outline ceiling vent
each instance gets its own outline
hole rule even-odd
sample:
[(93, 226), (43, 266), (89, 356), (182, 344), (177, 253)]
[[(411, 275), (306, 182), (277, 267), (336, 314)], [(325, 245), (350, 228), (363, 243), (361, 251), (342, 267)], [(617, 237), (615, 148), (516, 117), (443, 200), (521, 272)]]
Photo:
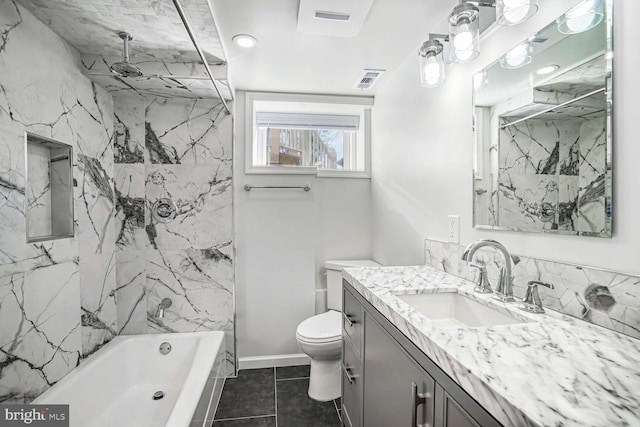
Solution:
[(334, 12), (330, 12), (316, 11), (315, 14), (315, 18), (322, 19), (334, 20), (339, 21), (349, 21), (351, 17), (349, 14), (338, 13)]
[(384, 74), (385, 70), (365, 69), (358, 80), (354, 86), (355, 90), (356, 89), (366, 90), (372, 88), (376, 84), (383, 74)]
[(318, 35), (334, 37), (353, 37), (358, 35), (365, 21), (373, 3), (373, 0), (300, 0), (299, 4), (297, 28), (299, 32), (306, 34)]

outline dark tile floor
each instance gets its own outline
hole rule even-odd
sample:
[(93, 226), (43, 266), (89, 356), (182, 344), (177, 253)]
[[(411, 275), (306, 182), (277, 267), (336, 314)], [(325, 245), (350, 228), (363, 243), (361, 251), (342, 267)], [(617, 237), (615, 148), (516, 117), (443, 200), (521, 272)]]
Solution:
[(238, 377), (226, 380), (212, 427), (337, 427), (341, 426), (340, 415), (340, 399), (328, 402), (318, 402), (308, 397), (309, 365), (245, 370), (239, 371)]

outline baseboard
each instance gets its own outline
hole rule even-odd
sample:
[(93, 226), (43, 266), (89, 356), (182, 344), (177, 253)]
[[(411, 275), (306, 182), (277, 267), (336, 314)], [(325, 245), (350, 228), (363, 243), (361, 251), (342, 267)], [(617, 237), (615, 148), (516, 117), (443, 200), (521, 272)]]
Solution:
[(239, 357), (238, 362), (239, 370), (246, 369), (252, 369), (272, 367), (292, 366), (301, 365), (306, 365), (310, 364), (310, 359), (306, 354), (302, 353), (296, 354), (272, 355), (263, 356), (245, 357)]

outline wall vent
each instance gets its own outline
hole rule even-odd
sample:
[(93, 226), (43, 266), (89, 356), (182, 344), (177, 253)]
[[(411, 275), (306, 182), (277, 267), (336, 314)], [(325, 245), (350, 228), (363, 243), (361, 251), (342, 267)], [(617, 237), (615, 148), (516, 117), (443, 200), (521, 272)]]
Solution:
[(354, 88), (364, 90), (372, 88), (377, 82), (383, 74), (384, 74), (385, 70), (365, 69), (358, 80), (354, 86)]

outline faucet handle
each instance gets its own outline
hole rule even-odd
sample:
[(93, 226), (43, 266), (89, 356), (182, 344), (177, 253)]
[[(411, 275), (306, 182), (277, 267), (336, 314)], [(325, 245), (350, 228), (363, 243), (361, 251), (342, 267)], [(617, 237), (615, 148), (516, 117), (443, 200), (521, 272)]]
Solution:
[(477, 268), (479, 272), (476, 282), (476, 285), (474, 289), (475, 292), (488, 294), (489, 293), (494, 293), (490, 285), (487, 273), (486, 266), (482, 263), (469, 263), (470, 267)]
[(551, 289), (555, 289), (553, 284), (540, 281), (536, 280), (529, 281), (525, 296), (522, 302), (519, 306), (521, 310), (533, 313), (544, 313), (545, 311), (542, 306), (542, 302), (539, 295), (538, 288), (539, 285), (544, 286)]

